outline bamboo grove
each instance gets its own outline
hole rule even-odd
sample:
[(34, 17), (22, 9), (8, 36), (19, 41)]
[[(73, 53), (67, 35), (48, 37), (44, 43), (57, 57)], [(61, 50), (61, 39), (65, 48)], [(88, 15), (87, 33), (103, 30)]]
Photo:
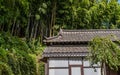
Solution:
[(65, 29), (103, 29), (120, 28), (120, 5), (117, 0), (0, 0), (0, 74), (3, 75), (44, 75), (44, 69), (43, 65), (38, 63), (38, 57), (41, 57), (41, 54), (44, 47), (42, 45), (42, 41), (44, 38), (44, 36), (49, 37), (56, 35), (57, 32), (60, 28)]
[(119, 28), (120, 26), (120, 4), (115, 0), (0, 0), (0, 31), (3, 31), (8, 32), (13, 35), (15, 36), (24, 37), (28, 39), (34, 38), (41, 37), (41, 41), (43, 38), (43, 36), (50, 36), (55, 35), (57, 31), (61, 28), (66, 29), (91, 29), (110, 28)]

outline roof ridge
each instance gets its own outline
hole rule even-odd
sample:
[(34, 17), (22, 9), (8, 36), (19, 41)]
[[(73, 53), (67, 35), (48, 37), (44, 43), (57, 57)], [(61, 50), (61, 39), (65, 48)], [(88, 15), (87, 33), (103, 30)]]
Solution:
[(57, 35), (49, 37), (45, 37), (46, 40), (49, 40), (57, 38), (60, 36), (62, 36), (63, 29), (60, 29), (60, 30)]
[(81, 32), (79, 31), (83, 32), (87, 32), (90, 31), (88, 32), (100, 31), (120, 31), (120, 29), (81, 29), (71, 30), (65, 29), (61, 29), (60, 33), (61, 32)]
[[(119, 38), (117, 39), (120, 39), (120, 29), (85, 29), (73, 30), (69, 30), (61, 29), (57, 35), (55, 36), (49, 37), (44, 40), (44, 42), (88, 42), (92, 40), (93, 38), (98, 36), (99, 37), (104, 37), (110, 35), (114, 35)], [(117, 41), (115, 39), (111, 39), (113, 41)]]
[(45, 38), (48, 40), (53, 39), (59, 37), (59, 35), (55, 35), (57, 36), (47, 37)]

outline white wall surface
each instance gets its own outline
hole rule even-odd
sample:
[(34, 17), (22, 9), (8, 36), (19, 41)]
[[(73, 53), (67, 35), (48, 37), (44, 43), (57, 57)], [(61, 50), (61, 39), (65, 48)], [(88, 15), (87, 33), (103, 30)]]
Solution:
[(49, 61), (49, 67), (68, 67), (68, 58), (50, 58)]
[[(50, 58), (49, 61), (49, 69), (50, 67), (49, 71), (49, 75), (69, 75), (69, 66), (72, 65), (83, 65), (83, 71), (84, 75), (100, 75), (101, 73), (100, 69), (101, 70), (102, 69), (98, 68), (98, 66), (99, 68), (100, 64), (96, 64), (93, 66), (97, 67), (97, 68), (93, 69), (94, 68), (89, 68), (87, 67), (91, 67), (90, 62), (89, 61), (84, 59), (83, 61), (81, 58)], [(77, 67), (74, 68), (71, 68), (72, 72), (71, 74), (73, 75), (77, 75), (81, 74), (81, 72), (77, 70), (81, 70), (81, 68)]]
[(99, 68), (94, 68), (96, 69), (90, 68), (84, 68), (84, 75), (101, 75), (101, 69)]
[(49, 75), (68, 75), (69, 72), (68, 69), (50, 69), (49, 71)]

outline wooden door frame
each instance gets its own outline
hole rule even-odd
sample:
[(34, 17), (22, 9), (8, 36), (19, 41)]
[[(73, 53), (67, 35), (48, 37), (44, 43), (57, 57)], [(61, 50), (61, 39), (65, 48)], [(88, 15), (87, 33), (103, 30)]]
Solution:
[(81, 75), (85, 75), (83, 73), (83, 65), (69, 65), (69, 75), (73, 75), (71, 73), (71, 68), (74, 67), (80, 67), (81, 69)]

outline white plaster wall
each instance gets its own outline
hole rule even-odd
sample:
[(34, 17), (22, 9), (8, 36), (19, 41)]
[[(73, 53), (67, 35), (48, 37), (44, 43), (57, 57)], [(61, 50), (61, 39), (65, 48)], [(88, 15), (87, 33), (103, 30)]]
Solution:
[[(99, 68), (94, 69), (92, 68), (87, 68), (90, 67), (90, 62), (87, 60), (83, 60), (80, 58), (50, 58), (49, 61), (49, 67), (52, 69), (49, 69), (49, 75), (69, 75), (69, 65), (82, 65), (83, 62), (83, 66), (84, 68), (83, 69), (84, 75), (101, 75), (101, 69)], [(93, 66), (100, 66), (100, 64), (96, 64)], [(79, 71), (73, 71), (76, 72), (76, 75), (79, 74), (77, 72)], [(62, 68), (64, 69), (60, 69), (60, 67)], [(67, 68), (64, 68), (65, 67)], [(58, 69), (55, 69), (56, 68)]]

